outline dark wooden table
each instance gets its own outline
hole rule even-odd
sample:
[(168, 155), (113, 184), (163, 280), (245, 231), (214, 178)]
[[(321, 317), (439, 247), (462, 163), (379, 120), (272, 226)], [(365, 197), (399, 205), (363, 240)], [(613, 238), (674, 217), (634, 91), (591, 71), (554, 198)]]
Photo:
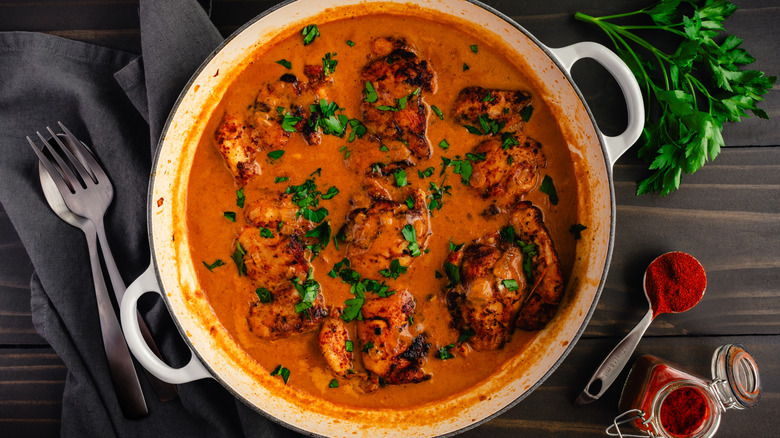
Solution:
[[(761, 369), (764, 396), (759, 406), (749, 411), (730, 411), (723, 416), (720, 437), (774, 437), (780, 429), (780, 186), (780, 91), (772, 90), (761, 107), (772, 117), (770, 121), (753, 119), (725, 128), (726, 147), (718, 158), (694, 175), (684, 177), (682, 189), (666, 197), (634, 195), (636, 181), (644, 175), (647, 167), (636, 158), (636, 146), (617, 162), (614, 175), (617, 200), (616, 238), (612, 263), (602, 297), (585, 333), (566, 360), (544, 384), (514, 409), (465, 435), (470, 436), (604, 436), (604, 430), (617, 413), (617, 402), (627, 369), (600, 401), (578, 409), (570, 405), (598, 363), (643, 315), (645, 306), (640, 284), (643, 270), (656, 255), (676, 249), (694, 254), (707, 269), (709, 282), (705, 300), (686, 314), (660, 316), (649, 329), (634, 355), (653, 354), (669, 359), (700, 375), (709, 376), (709, 358), (716, 347), (726, 343), (743, 343), (755, 357)], [(61, 400), (66, 370), (56, 354), (36, 332), (31, 321), (29, 282), (33, 268), (4, 211), (0, 208), (0, 437), (51, 437), (59, 434)], [(137, 53), (141, 51), (136, 2), (119, 0), (75, 1), (53, 0), (1, 0), (0, 5), (0, 29), (43, 32)], [(552, 48), (588, 39), (609, 44), (596, 29), (571, 18), (577, 10), (596, 16), (638, 9), (653, 0), (577, 0), (543, 1), (496, 0), (487, 2), (512, 17)], [(726, 30), (744, 39), (744, 46), (759, 60), (750, 67), (780, 75), (780, 5), (774, 0), (735, 0), (740, 8), (727, 23)], [(605, 133), (616, 134), (625, 126), (624, 106), (617, 85), (597, 64), (584, 61), (575, 66), (574, 75)], [(276, 1), (214, 1), (212, 19), (226, 36)]]

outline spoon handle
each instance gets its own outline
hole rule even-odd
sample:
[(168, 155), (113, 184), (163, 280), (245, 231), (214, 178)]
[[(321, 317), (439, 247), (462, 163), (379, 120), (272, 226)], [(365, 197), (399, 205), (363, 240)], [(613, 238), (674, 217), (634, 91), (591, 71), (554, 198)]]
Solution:
[(96, 242), (96, 236), (94, 227), (88, 226), (83, 229), (87, 242), (93, 280), (98, 308), (99, 319), (103, 343), (114, 388), (122, 411), (125, 417), (129, 419), (137, 419), (148, 415), (148, 410), (136, 371), (117, 318), (112, 305), (102, 273)]
[(650, 308), (643, 318), (635, 327), (607, 356), (594, 373), (583, 391), (575, 401), (573, 405), (578, 406), (590, 403), (600, 398), (617, 378), (620, 373), (624, 368), (653, 319), (653, 312)]

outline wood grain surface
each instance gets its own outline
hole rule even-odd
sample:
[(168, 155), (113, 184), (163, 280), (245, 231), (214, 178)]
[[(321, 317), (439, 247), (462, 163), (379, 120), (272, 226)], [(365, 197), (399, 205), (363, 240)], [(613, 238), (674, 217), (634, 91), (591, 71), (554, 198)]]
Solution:
[[(750, 411), (729, 411), (723, 417), (719, 437), (774, 437), (780, 426), (780, 271), (780, 89), (770, 91), (761, 107), (773, 118), (769, 121), (751, 119), (739, 124), (728, 124), (723, 131), (727, 146), (718, 158), (693, 175), (684, 176), (682, 189), (666, 197), (634, 195), (636, 182), (646, 174), (646, 165), (636, 158), (634, 148), (618, 161), (614, 170), (617, 211), (616, 237), (612, 262), (601, 300), (583, 336), (569, 356), (540, 388), (507, 412), (463, 436), (530, 437), (575, 436), (600, 436), (617, 413), (617, 402), (627, 369), (600, 401), (579, 409), (570, 405), (598, 363), (636, 323), (647, 308), (640, 284), (643, 270), (656, 255), (672, 250), (686, 251), (700, 259), (708, 274), (708, 287), (703, 302), (685, 314), (658, 316), (634, 354), (653, 354), (673, 361), (690, 371), (708, 377), (710, 356), (716, 347), (728, 343), (744, 344), (760, 365), (763, 388), (762, 403)], [(0, 210), (0, 437), (51, 437), (58, 436), (62, 393), (67, 370), (57, 356), (35, 330), (31, 320), (29, 283), (33, 268), (4, 211)], [(0, 0), (0, 31), (28, 31), (43, 32), (136, 53), (141, 51), (137, 1)], [(574, 11), (599, 15), (639, 9), (652, 1), (626, 0), (584, 0), (538, 1), (496, 0), (485, 2), (513, 18), (544, 43), (554, 48), (585, 40), (609, 43), (594, 27), (573, 20)], [(744, 38), (744, 46), (759, 60), (750, 66), (773, 75), (780, 74), (778, 46), (780, 39), (780, 3), (774, 0), (735, 0), (740, 9), (727, 22), (727, 31)], [(574, 67), (574, 77), (606, 134), (617, 134), (625, 127), (625, 110), (618, 86), (599, 65), (585, 60)], [(225, 36), (277, 1), (213, 1), (212, 19)]]

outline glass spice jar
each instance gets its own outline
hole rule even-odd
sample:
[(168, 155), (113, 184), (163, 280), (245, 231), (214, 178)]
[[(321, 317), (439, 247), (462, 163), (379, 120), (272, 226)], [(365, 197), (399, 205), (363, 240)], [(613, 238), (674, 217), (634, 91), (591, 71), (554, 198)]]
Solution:
[[(630, 371), (624, 386), (619, 403), (620, 414), (606, 431), (608, 436), (666, 438), (703, 438), (712, 437), (718, 429), (722, 413), (727, 409), (742, 409), (754, 407), (760, 400), (760, 383), (757, 364), (751, 355), (740, 345), (729, 344), (719, 347), (714, 353), (711, 366), (712, 376), (711, 381), (683, 371), (672, 363), (654, 356), (647, 355), (639, 357)], [(620, 426), (629, 423), (643, 435), (628, 434), (620, 430)]]

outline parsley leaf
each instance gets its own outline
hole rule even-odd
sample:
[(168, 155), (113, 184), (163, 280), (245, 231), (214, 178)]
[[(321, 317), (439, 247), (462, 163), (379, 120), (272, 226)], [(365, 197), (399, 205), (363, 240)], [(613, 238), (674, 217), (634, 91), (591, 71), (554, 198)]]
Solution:
[(442, 347), (437, 351), (436, 355), (439, 359), (444, 360), (446, 360), (451, 359), (455, 357), (450, 351), (452, 348), (456, 348), (454, 344), (449, 344), (443, 347)]
[(223, 213), (224, 217), (231, 221), (231, 222), (235, 222), (236, 220), (236, 213), (231, 211), (226, 211), (224, 212)]
[(205, 267), (211, 272), (213, 272), (213, 269), (217, 267), (225, 265), (225, 263), (220, 259), (216, 259), (212, 264), (208, 264), (204, 261), (202, 262)]
[(338, 54), (329, 52), (322, 58), (323, 67), (325, 76), (330, 75), (334, 72), (336, 67), (339, 61), (333, 58)]
[(408, 267), (401, 265), (399, 259), (393, 259), (391, 262), (390, 268), (381, 270), (379, 272), (383, 277), (397, 279), (401, 274), (406, 273)]
[(282, 150), (276, 150), (269, 152), (267, 155), (269, 159), (273, 161), (278, 159), (282, 157), (286, 151)]
[(267, 289), (263, 287), (256, 289), (256, 293), (261, 303), (269, 303), (273, 301), (273, 294)]
[(460, 276), (459, 267), (454, 264), (449, 262), (445, 262), (444, 266), (445, 274), (449, 281), (447, 287), (452, 287), (457, 286), (460, 282)]
[(279, 365), (269, 374), (272, 376), (280, 376), (282, 377), (285, 384), (287, 384), (288, 381), (290, 376), (290, 370), (286, 368), (281, 365)]
[(530, 119), (532, 115), (534, 108), (532, 105), (529, 105), (525, 107), (520, 111), (520, 115), (523, 120), (523, 121), (528, 122)]
[(296, 125), (303, 120), (302, 117), (298, 117), (294, 116), (288, 112), (283, 115), (282, 120), (282, 127), (284, 131), (289, 132), (296, 132)]
[(346, 43), (348, 46), (352, 47), (356, 44), (351, 40), (347, 40)]
[(247, 271), (246, 267), (244, 263), (244, 257), (246, 253), (239, 242), (236, 242), (236, 247), (232, 256), (231, 257), (236, 265), (238, 270), (239, 276), (246, 275)]
[(444, 120), (443, 112), (436, 106), (435, 105), (431, 105), (431, 108), (434, 113), (442, 120)]
[(403, 169), (399, 169), (392, 175), (394, 175), (395, 183), (397, 187), (403, 187), (407, 185), (407, 178), (406, 173)]
[(370, 81), (366, 81), (365, 86), (365, 96), (364, 100), (369, 103), (373, 103), (377, 101), (378, 97), (377, 93), (376, 93), (375, 89)]
[(334, 379), (331, 380), (328, 386), (330, 387), (328, 388), (338, 388), (339, 386), (338, 380), (334, 378)]
[(478, 53), (478, 46), (475, 44), (470, 46), (470, 50), (474, 53)]
[[(683, 173), (690, 174), (698, 170), (709, 160), (715, 160), (724, 144), (722, 132), (724, 122), (738, 122), (750, 112), (760, 118), (768, 118), (767, 113), (756, 107), (778, 79), (756, 70), (740, 70), (741, 66), (752, 63), (755, 59), (745, 50), (739, 47), (743, 41), (735, 36), (728, 36), (719, 43), (725, 21), (738, 7), (727, 0), (667, 0), (636, 11), (602, 17), (594, 17), (578, 12), (575, 19), (596, 25), (606, 33), (617, 47), (618, 54), (628, 65), (642, 87), (648, 104), (642, 142), (637, 154), (649, 165), (650, 175), (638, 183), (637, 194), (656, 192), (663, 196), (679, 188)], [(652, 43), (653, 30), (672, 34), (677, 40), (678, 48), (670, 50), (664, 43), (663, 50)], [(615, 24), (610, 20), (646, 14), (655, 25)], [(641, 28), (641, 36), (633, 31)]]
[(295, 305), (295, 312), (300, 313), (312, 307), (320, 291), (320, 285), (312, 276), (312, 271), (311, 268), (307, 279), (301, 283), (299, 283), (297, 278), (292, 279), (292, 283), (301, 298), (301, 301)]
[(557, 205), (559, 201), (557, 193), (552, 179), (549, 175), (545, 175), (545, 176), (540, 186), (540, 191), (548, 195), (552, 205)]
[(277, 61), (274, 62), (276, 63), (283, 66), (288, 69), (291, 69), (292, 65), (291, 62), (285, 59), (281, 59)]
[(245, 199), (244, 190), (243, 188), (236, 190), (236, 197), (237, 195), (236, 204), (239, 208), (243, 208), (245, 203)]
[(401, 231), (404, 238), (409, 242), (408, 249), (412, 257), (416, 257), (421, 255), (420, 249), (416, 237), (416, 232), (414, 228), (411, 224), (408, 224), (403, 227)]
[(519, 285), (517, 281), (513, 279), (506, 279), (502, 281), (503, 286), (509, 291), (516, 291), (519, 289)]
[(316, 24), (311, 24), (304, 27), (302, 31), (303, 38), (303, 42), (304, 46), (310, 44), (316, 37), (320, 35), (318, 28)]

